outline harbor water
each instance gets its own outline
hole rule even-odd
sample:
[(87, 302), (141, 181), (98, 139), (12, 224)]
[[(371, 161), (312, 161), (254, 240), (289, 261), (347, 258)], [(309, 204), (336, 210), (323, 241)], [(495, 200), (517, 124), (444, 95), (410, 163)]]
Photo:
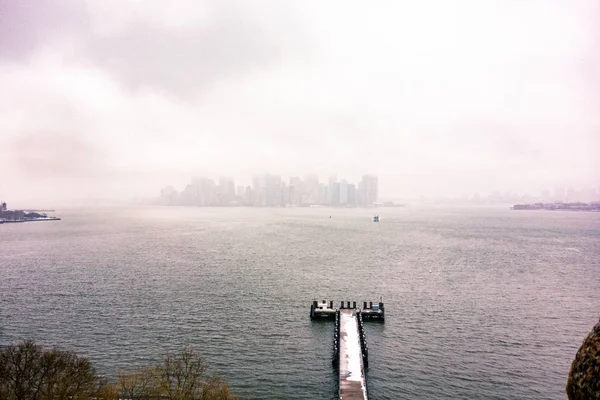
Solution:
[(99, 372), (113, 378), (116, 373), (161, 360), (163, 354), (191, 346), (205, 357), (211, 369), (223, 375), (238, 394), (254, 399), (331, 399), (337, 396), (337, 372), (331, 367), (332, 321), (311, 321), (308, 313), (312, 300), (377, 301), (381, 295), (386, 307), (386, 323), (364, 322), (369, 345), (368, 391), (370, 399), (566, 399), (564, 388), (571, 363), (579, 346), (600, 316), (600, 213), (536, 211), (512, 211), (507, 208), (379, 208), (380, 223), (373, 223), (373, 210), (306, 208), (285, 209), (144, 207), (85, 210), (58, 210), (62, 220), (50, 223), (4, 224), (0, 227), (0, 345), (32, 338), (42, 345), (63, 347), (90, 357)]

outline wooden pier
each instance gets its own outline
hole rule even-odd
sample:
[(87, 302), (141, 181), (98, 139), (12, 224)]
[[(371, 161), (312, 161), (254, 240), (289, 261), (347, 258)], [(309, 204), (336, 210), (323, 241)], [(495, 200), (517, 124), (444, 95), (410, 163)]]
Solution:
[(348, 400), (360, 399), (361, 400), (368, 400), (365, 373), (365, 369), (368, 365), (368, 347), (364, 331), (363, 320), (375, 320), (384, 321), (385, 311), (383, 301), (375, 305), (371, 302), (364, 302), (362, 309), (356, 307), (356, 302), (341, 302), (341, 306), (338, 310), (333, 308), (333, 302), (321, 302), (313, 301), (310, 313), (311, 319), (335, 319), (335, 324), (332, 361), (334, 366), (337, 366), (339, 375), (339, 399)]
[(355, 310), (349, 309), (341, 309), (339, 320), (339, 359), (338, 363), (339, 377), (339, 399), (360, 399), (367, 400), (367, 392), (362, 350), (357, 314)]

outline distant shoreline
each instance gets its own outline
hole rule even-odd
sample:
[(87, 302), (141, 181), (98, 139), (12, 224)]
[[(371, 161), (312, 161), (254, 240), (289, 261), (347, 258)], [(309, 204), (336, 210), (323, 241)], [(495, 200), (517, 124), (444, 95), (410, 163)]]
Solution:
[(58, 217), (47, 217), (45, 218), (30, 218), (26, 219), (6, 220), (0, 220), (0, 224), (11, 223), (33, 222), (40, 221), (59, 221), (62, 219)]
[(0, 224), (9, 223), (31, 222), (36, 221), (57, 221), (61, 220), (59, 217), (49, 216), (45, 213), (40, 212), (36, 212), (28, 210), (6, 210), (6, 203), (3, 203), (0, 209)]
[(521, 204), (516, 204), (511, 207), (512, 210), (535, 210), (558, 211), (581, 211), (596, 212), (600, 212), (600, 202), (588, 203), (574, 202), (576, 203), (543, 203)]

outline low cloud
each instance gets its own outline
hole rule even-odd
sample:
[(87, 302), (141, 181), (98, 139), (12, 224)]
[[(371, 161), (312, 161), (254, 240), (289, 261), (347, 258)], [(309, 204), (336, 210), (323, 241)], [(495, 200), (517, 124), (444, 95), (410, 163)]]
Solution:
[(597, 151), (600, 138), (600, 41), (597, 34), (599, 2), (590, 0), (575, 3), (539, 1), (479, 2), (379, 2), (375, 5), (349, 1), (291, 3), (274, 0), (173, 0), (167, 4), (160, 0), (20, 0), (0, 0), (0, 170), (11, 172), (2, 176), (0, 190), (14, 198), (25, 193), (32, 198), (44, 188), (48, 197), (153, 195), (164, 184), (184, 185), (192, 175), (228, 175), (243, 181), (256, 172), (270, 172), (287, 176), (317, 173), (323, 178), (333, 173), (353, 180), (365, 172), (379, 174), (383, 196), (453, 195), (496, 190), (536, 192), (553, 184), (597, 186), (600, 177)]
[(65, 40), (69, 41), (75, 38), (79, 38), (83, 32), (87, 32), (90, 23), (88, 11), (84, 1), (62, 0), (0, 0), (0, 60), (9, 62), (24, 61), (41, 48), (50, 45), (56, 41)]
[(33, 133), (22, 133), (10, 144), (10, 154), (14, 167), (22, 176), (31, 178), (66, 177), (92, 177), (97, 174), (101, 166), (102, 156), (98, 149), (88, 143), (79, 136), (72, 134), (49, 132), (35, 132)]
[(90, 59), (96, 65), (114, 74), (122, 85), (131, 89), (149, 88), (187, 98), (192, 97), (209, 85), (231, 75), (235, 76), (256, 70), (279, 60), (282, 44), (262, 26), (243, 15), (243, 10), (222, 6), (213, 8), (209, 19), (196, 26), (188, 26), (178, 29), (170, 29), (143, 21), (135, 21), (124, 30), (112, 35), (92, 38), (87, 49)]

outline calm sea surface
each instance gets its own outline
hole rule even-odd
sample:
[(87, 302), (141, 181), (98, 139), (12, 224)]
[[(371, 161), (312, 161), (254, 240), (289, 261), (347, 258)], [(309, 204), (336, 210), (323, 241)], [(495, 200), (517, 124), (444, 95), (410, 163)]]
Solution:
[(302, 209), (240, 209), (152, 207), (86, 211), (76, 210), (57, 212), (63, 221), (0, 225), (0, 345), (31, 337), (43, 345), (57, 345), (90, 357), (100, 372), (114, 377), (117, 371), (159, 360), (165, 352), (191, 346), (204, 354), (213, 370), (223, 374), (238, 393), (255, 399), (331, 399), (336, 397), (337, 381), (330, 362), (333, 327), (331, 322), (310, 322), (309, 309), (311, 300), (385, 300), (386, 323), (365, 323), (369, 345), (368, 391), (371, 399), (565, 399), (564, 389), (570, 365), (580, 344), (600, 316), (600, 213), (513, 211), (501, 208), (443, 209), (380, 209), (381, 223), (372, 223), (372, 210)]

